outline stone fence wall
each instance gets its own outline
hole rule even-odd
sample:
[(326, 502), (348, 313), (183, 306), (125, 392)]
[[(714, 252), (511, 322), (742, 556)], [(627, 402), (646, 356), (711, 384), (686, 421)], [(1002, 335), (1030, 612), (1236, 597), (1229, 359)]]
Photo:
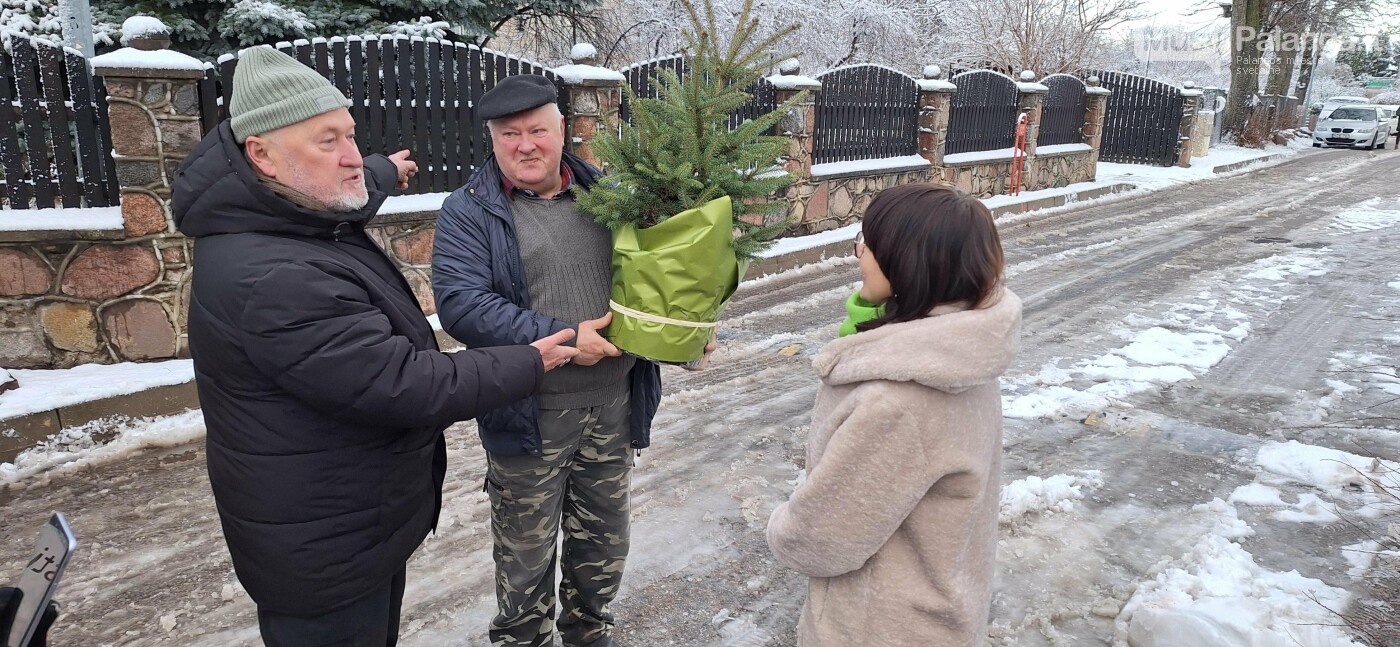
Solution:
[[(822, 91), (818, 80), (800, 76), (800, 68), (788, 67), (783, 76), (770, 79), (779, 89), (777, 101), (781, 104), (803, 89), (811, 93), (778, 127), (792, 138), (787, 159), (787, 170), (799, 179), (781, 196), (789, 202), (787, 216), (794, 224), (789, 233), (801, 235), (831, 230), (858, 221), (876, 192), (902, 183), (937, 181), (981, 198), (1011, 193), (1014, 161), (1009, 154), (1000, 156), (974, 154), (944, 155), (952, 98), (957, 91), (956, 84), (942, 80), (938, 66), (929, 66), (919, 82), (919, 156), (905, 159), (813, 165), (811, 136), (815, 122), (815, 93)], [(1044, 85), (1025, 82), (1019, 84), (1021, 109), (1026, 115), (1026, 142), (1019, 191), (1034, 191), (1094, 180), (1108, 92), (1091, 77), (1086, 96), (1081, 143), (1037, 151), (1036, 140), (1041, 121), (1041, 108), (1046, 90)]]

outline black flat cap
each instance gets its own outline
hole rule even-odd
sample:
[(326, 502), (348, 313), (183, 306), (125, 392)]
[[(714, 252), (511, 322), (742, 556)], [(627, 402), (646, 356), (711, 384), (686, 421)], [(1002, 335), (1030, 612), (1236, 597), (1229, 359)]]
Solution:
[(510, 76), (502, 80), (482, 96), (478, 108), (478, 114), (483, 121), (498, 119), (533, 109), (557, 101), (557, 89), (553, 82), (541, 75), (527, 74)]

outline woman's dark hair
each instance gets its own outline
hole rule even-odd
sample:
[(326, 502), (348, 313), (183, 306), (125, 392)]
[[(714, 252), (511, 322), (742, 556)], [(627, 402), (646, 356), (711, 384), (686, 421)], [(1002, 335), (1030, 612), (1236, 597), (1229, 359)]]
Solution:
[(894, 296), (885, 304), (885, 316), (858, 326), (858, 330), (867, 331), (887, 324), (911, 321), (925, 317), (938, 305), (965, 301), (971, 308), (988, 307), (1002, 279), (1004, 261), (1002, 247), (992, 213), (979, 200), (947, 186), (935, 184), (908, 184), (884, 190), (875, 197), (865, 213), (862, 227), (867, 253), (871, 253), (890, 282)]

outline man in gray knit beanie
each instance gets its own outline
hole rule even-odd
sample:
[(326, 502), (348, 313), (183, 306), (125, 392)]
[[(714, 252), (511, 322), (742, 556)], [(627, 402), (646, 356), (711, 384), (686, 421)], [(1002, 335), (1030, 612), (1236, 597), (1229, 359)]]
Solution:
[[(233, 81), (233, 90), (229, 105), (230, 123), (235, 138), (244, 148), (251, 165), (268, 187), (300, 206), (322, 207), (331, 212), (357, 211), (368, 203), (368, 194), (364, 181), (363, 162), (352, 140), (355, 124), (348, 110), (351, 102), (325, 78), (285, 54), (267, 45), (243, 50)], [(416, 163), (408, 160), (409, 151), (405, 150), (388, 156), (398, 170), (398, 189), (406, 188), (408, 179), (418, 171)]]
[(328, 80), (271, 47), (245, 49), (234, 77), (229, 119), (210, 132), (182, 164), (174, 186), (172, 209), (180, 231), (195, 240), (187, 333), (207, 435), (205, 443), (209, 480), (236, 575), (256, 605), (260, 635), (267, 647), (392, 647), (397, 641), (409, 559), (438, 521), (447, 457), (444, 430), (450, 425), (511, 404), (536, 393), (546, 373), (576, 356), (572, 330), (501, 347), (442, 354), (416, 294), (365, 228), (392, 191), (404, 188), (416, 168), (406, 152), (361, 157), (347, 101)]

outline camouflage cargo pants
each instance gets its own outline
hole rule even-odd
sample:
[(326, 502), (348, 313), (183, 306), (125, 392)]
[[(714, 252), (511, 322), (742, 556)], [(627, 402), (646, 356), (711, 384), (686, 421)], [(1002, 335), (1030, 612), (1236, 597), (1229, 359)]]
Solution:
[[(547, 647), (553, 644), (556, 600), (556, 570), (563, 576), (557, 585), (563, 609), (557, 624), (567, 647), (584, 647), (610, 634), (615, 620), (608, 609), (620, 586), (629, 540), (629, 476), (633, 461), (629, 432), (630, 402), (626, 395), (605, 406), (584, 409), (540, 411), (542, 456), (489, 456), (486, 489), (491, 500), (498, 611), (488, 630), (493, 647), (518, 646)], [(562, 557), (558, 537), (562, 521)]]

